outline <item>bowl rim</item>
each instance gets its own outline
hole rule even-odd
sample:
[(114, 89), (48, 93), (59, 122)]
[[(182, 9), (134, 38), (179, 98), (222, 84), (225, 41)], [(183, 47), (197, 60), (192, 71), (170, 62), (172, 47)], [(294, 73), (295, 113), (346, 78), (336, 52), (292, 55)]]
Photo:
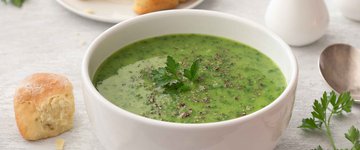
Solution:
[[(297, 60), (290, 47), (277, 35), (265, 27), (247, 19), (233, 15), (225, 13), (206, 10), (167, 10), (143, 15), (127, 20), (113, 26), (102, 33), (91, 43), (84, 55), (81, 68), (81, 74), (83, 81), (83, 88), (87, 88), (97, 101), (99, 101), (109, 109), (114, 112), (120, 115), (127, 116), (135, 121), (142, 122), (149, 125), (159, 126), (163, 127), (184, 128), (198, 128), (211, 127), (226, 126), (238, 124), (252, 119), (265, 113), (269, 110), (277, 105), (281, 102), (285, 100), (285, 98), (291, 90), (296, 89), (297, 82), (298, 76), (298, 65)], [(145, 117), (134, 113), (132, 113), (113, 104), (104, 97), (98, 92), (93, 84), (89, 74), (89, 67), (90, 59), (96, 49), (94, 48), (105, 38), (110, 34), (123, 26), (136, 22), (144, 18), (159, 17), (170, 15), (175, 15), (177, 14), (189, 14), (206, 15), (218, 17), (221, 17), (225, 19), (235, 20), (253, 27), (268, 35), (272, 38), (279, 43), (279, 45), (285, 50), (283, 51), (290, 59), (291, 67), (291, 76), (287, 86), (283, 92), (274, 101), (262, 108), (254, 112), (244, 116), (227, 120), (215, 122), (203, 123), (182, 123), (162, 121)]]

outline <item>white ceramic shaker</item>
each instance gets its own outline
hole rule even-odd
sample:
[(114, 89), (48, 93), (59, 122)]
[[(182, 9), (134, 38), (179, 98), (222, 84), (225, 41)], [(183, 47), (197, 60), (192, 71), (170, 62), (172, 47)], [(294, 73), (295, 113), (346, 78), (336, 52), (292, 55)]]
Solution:
[(322, 37), (325, 33), (329, 23), (329, 14), (324, 0), (272, 0), (269, 5), (265, 17), (265, 22), (268, 28), (277, 34), (286, 42), (290, 45), (295, 46), (302, 46), (310, 44), (316, 41)]
[(360, 0), (335, 0), (336, 5), (340, 10), (344, 16), (348, 18), (353, 20), (360, 21)]

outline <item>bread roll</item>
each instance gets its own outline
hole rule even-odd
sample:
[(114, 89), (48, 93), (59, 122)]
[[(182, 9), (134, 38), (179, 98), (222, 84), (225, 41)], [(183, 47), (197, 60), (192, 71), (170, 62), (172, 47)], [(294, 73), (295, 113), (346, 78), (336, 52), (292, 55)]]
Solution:
[(143, 14), (147, 13), (161, 10), (170, 9), (176, 8), (179, 3), (179, 0), (135, 0), (134, 11), (138, 14)]
[(72, 128), (73, 126), (73, 115), (75, 110), (74, 105), (74, 100), (71, 82), (65, 77), (60, 75), (48, 73), (37, 73), (26, 78), (21, 84), (16, 91), (14, 99), (14, 108), (17, 125), (20, 132), (24, 139), (29, 140), (36, 140), (56, 136)]

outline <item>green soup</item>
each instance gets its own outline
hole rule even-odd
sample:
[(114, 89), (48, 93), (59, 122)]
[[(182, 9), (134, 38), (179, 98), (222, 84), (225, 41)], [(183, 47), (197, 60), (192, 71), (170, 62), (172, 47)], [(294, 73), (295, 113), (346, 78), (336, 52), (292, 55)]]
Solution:
[[(99, 92), (107, 99), (114, 104), (126, 110), (139, 115), (154, 119), (171, 122), (188, 123), (201, 123), (223, 121), (243, 116), (259, 110), (269, 104), (274, 100), (282, 93), (286, 86), (285, 78), (275, 63), (269, 58), (255, 49), (241, 43), (224, 38), (206, 35), (192, 34), (178, 34), (174, 35), (168, 35), (146, 39), (131, 44), (117, 51), (104, 61), (95, 74), (93, 82)], [(163, 87), (156, 86), (152, 79), (152, 71), (166, 66), (167, 56), (173, 57), (180, 64), (180, 68), (189, 68), (195, 60), (200, 60), (197, 78), (186, 91), (178, 92), (180, 91), (165, 92)]]

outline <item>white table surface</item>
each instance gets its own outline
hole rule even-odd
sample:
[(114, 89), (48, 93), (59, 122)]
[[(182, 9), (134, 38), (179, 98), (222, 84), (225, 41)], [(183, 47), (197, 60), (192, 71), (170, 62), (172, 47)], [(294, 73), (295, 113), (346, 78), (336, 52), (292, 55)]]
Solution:
[[(59, 136), (66, 140), (65, 150), (88, 150), (93, 149), (102, 150), (103, 148), (91, 130), (84, 105), (80, 82), (80, 68), (83, 55), (90, 42), (103, 31), (112, 26), (112, 24), (97, 22), (80, 17), (64, 9), (53, 0), (27, 0), (22, 9), (0, 4), (0, 150), (7, 150), (26, 149), (43, 150), (55, 149), (55, 144), (56, 137), (34, 142), (23, 140), (17, 129), (14, 117), (13, 106), (13, 97), (15, 89), (23, 78), (35, 72), (53, 72), (67, 75), (73, 83), (76, 102), (75, 124), (72, 130)], [(317, 63), (320, 52), (329, 44), (342, 42), (348, 43), (360, 48), (360, 23), (348, 20), (341, 15), (331, 0), (327, 0), (330, 11), (331, 21), (327, 34), (317, 42), (305, 47), (293, 47), (293, 51), (297, 57), (300, 69), (299, 83), (295, 105), (292, 118), (288, 128), (278, 143), (276, 150), (301, 150), (313, 148), (320, 144), (327, 149), (330, 149), (326, 136), (319, 132), (305, 132), (297, 127), (300, 123), (302, 118), (309, 116), (313, 99), (318, 98), (324, 90), (329, 90), (319, 73)], [(247, 18), (261, 24), (264, 24), (264, 13), (270, 0), (206, 0), (197, 8), (224, 12)], [(332, 125), (333, 134), (339, 148), (350, 148), (350, 143), (344, 138), (344, 134), (351, 125), (360, 126), (360, 105), (355, 105), (351, 114), (335, 118)]]

